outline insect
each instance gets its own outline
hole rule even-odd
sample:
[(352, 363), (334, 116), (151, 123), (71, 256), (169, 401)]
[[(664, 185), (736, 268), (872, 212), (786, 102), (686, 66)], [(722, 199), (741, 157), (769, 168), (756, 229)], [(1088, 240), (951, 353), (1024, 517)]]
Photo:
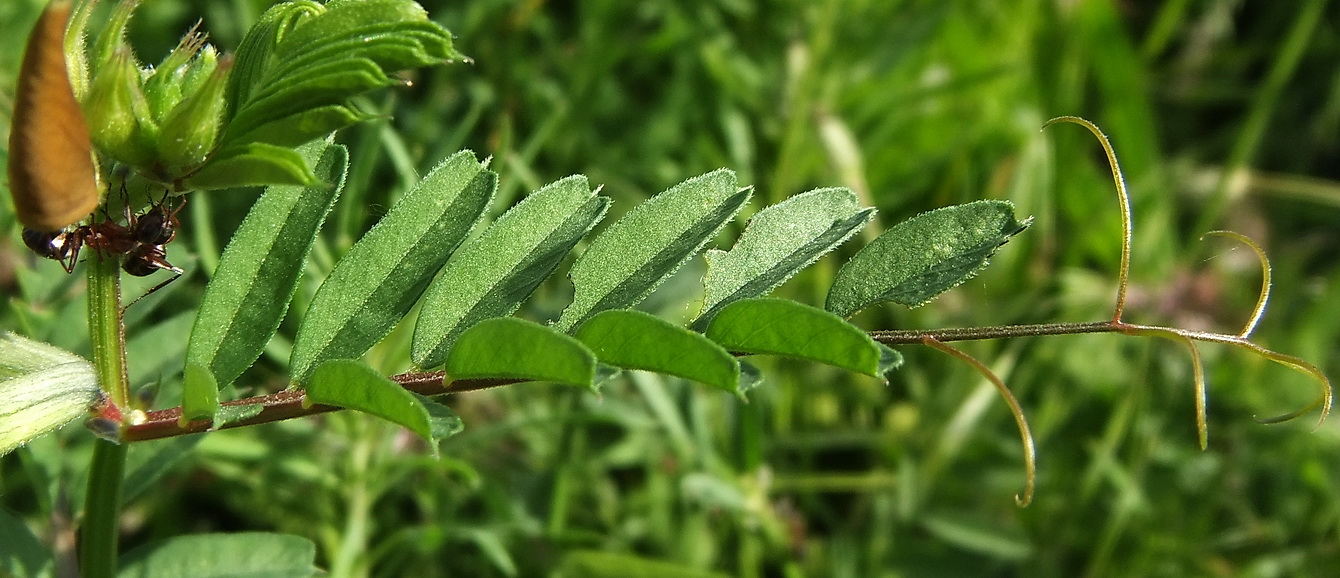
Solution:
[(161, 201), (152, 204), (144, 214), (136, 215), (126, 208), (126, 225), (121, 225), (104, 213), (103, 219), (68, 230), (53, 232), (25, 229), (22, 234), (25, 244), (38, 255), (60, 262), (67, 272), (72, 272), (82, 249), (88, 247), (106, 254), (123, 255), (122, 270), (133, 276), (147, 276), (162, 269), (174, 273), (173, 277), (151, 289), (150, 294), (183, 274), (183, 270), (167, 262), (165, 245), (174, 239), (178, 222), (176, 215), (184, 205), (169, 208), (166, 195)]

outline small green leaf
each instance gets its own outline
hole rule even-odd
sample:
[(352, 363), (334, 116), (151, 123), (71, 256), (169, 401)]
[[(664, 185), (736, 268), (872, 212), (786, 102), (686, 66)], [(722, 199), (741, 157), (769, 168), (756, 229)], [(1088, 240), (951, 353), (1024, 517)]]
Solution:
[(281, 39), (285, 36), (300, 22), (327, 10), (320, 3), (310, 0), (294, 0), (275, 4), (268, 9), (248, 31), (237, 49), (234, 71), (229, 80), (227, 114), (235, 115), (250, 97), (252, 92), (265, 88), (264, 78), (272, 67), (280, 63), (274, 52)]
[(217, 154), (197, 172), (184, 180), (184, 187), (196, 190), (207, 190), (251, 186), (261, 186), (275, 184), (305, 186), (317, 183), (317, 177), (301, 155), (290, 148), (263, 143), (250, 143), (245, 145), (226, 149)]
[(596, 370), (596, 355), (579, 341), (550, 327), (515, 318), (494, 318), (479, 323), (459, 335), (446, 360), (446, 374), (453, 380), (491, 378), (557, 382), (592, 389)]
[(268, 10), (239, 46), (236, 68), (227, 93), (229, 120), (222, 142), (225, 151), (260, 142), (272, 144), (301, 143), (369, 117), (354, 109), (349, 100), (363, 93), (399, 83), (390, 77), (390, 72), (445, 62), (462, 56), (452, 48), (451, 33), (429, 19), (421, 5), (410, 0), (367, 0), (358, 2), (330, 2), (323, 5), (306, 1), (278, 5)]
[(373, 116), (343, 105), (330, 105), (310, 109), (264, 124), (241, 138), (283, 146), (297, 146), (312, 140), (316, 136), (329, 134), (353, 124), (374, 118)]
[(193, 578), (264, 578), (268, 577), (283, 578), (314, 576), (321, 572), (315, 565), (316, 548), (314, 543), (300, 536), (270, 533), (251, 532), (223, 534), (201, 534), (176, 537), (137, 548), (124, 556), (117, 578), (158, 578), (170, 576), (189, 576)]
[(483, 167), (469, 151), (461, 151), (438, 166), (392, 207), (385, 217), (352, 247), (317, 291), (295, 339), (291, 360), (292, 378), (299, 382), (322, 360), (357, 358), (382, 339), (407, 313), (486, 208), (497, 186), (497, 176)]
[(211, 371), (220, 387), (230, 384), (257, 359), (279, 326), (297, 287), (300, 274), (323, 221), (338, 197), (347, 172), (348, 154), (343, 146), (314, 143), (300, 150), (312, 160), (321, 183), (313, 187), (271, 186), (254, 205), (223, 253), (213, 279), (206, 288), (190, 339), (186, 359)]
[(429, 415), (429, 421), (431, 433), (433, 440), (440, 440), (457, 434), (464, 430), (464, 425), (461, 419), (448, 407), (428, 397), (414, 393), (415, 396), (426, 409)]
[(575, 287), (574, 301), (561, 315), (555, 326), (565, 331), (571, 330), (593, 315), (605, 310), (629, 308), (643, 300), (667, 277), (693, 256), (732, 219), (748, 200), (750, 190), (737, 191), (735, 173), (721, 169), (683, 182), (638, 205), (597, 237), (568, 273)]
[(708, 269), (704, 282), (705, 290), (704, 312), (691, 324), (694, 329), (701, 331), (721, 308), (739, 299), (763, 296), (823, 255), (836, 248), (867, 225), (876, 213), (872, 208), (861, 209), (855, 192), (845, 188), (828, 188), (809, 191), (762, 210), (752, 218), (731, 251), (709, 250), (706, 254)]
[(812, 360), (882, 379), (885, 373), (901, 364), (901, 356), (876, 342), (865, 332), (829, 312), (788, 300), (764, 298), (739, 300), (721, 311), (707, 328), (706, 336), (731, 351), (753, 354), (771, 354)]
[(184, 370), (183, 386), (180, 423), (184, 424), (197, 420), (213, 420), (219, 407), (218, 384), (214, 376), (206, 366), (188, 360)]
[(941, 293), (977, 275), (998, 248), (1029, 225), (1031, 218), (1019, 223), (1014, 216), (1012, 204), (1006, 201), (986, 200), (933, 210), (916, 216), (893, 227), (860, 251), (838, 272), (824, 308), (845, 318), (870, 305), (891, 300), (910, 307), (920, 306)]
[[(237, 114), (229, 125), (225, 142), (251, 142), (247, 135), (268, 123), (281, 120), (290, 115), (299, 114), (311, 109), (339, 103), (349, 94), (355, 94), (395, 84), (375, 63), (365, 59), (349, 59), (345, 61), (324, 63), (321, 67), (308, 71), (304, 76), (287, 80), (254, 94), (252, 101), (247, 108)], [(311, 134), (308, 139), (316, 137), (320, 134)]]
[(411, 357), (420, 368), (441, 366), (455, 337), (475, 323), (484, 319), (510, 315), (554, 270), (573, 247), (603, 215), (609, 204), (608, 198), (595, 196), (583, 176), (574, 176), (553, 183), (529, 196), (499, 218), (480, 236), (466, 242), (452, 257), (425, 295), (421, 313), (415, 329)]
[(732, 393), (739, 393), (740, 369), (738, 361), (725, 349), (701, 335), (644, 312), (629, 310), (605, 311), (592, 317), (577, 330), (574, 336), (590, 348), (601, 362), (625, 368), (652, 371), (692, 380)]
[(221, 405), (214, 417), (213, 426), (216, 429), (221, 427), (227, 424), (239, 422), (259, 415), (264, 409), (264, 404), (230, 404), (228, 405)]
[(24, 443), (85, 415), (103, 397), (92, 365), (81, 357), (44, 343), (27, 339), (10, 332), (0, 333), (0, 455), (6, 454)]
[(377, 416), (402, 426), (428, 440), (433, 440), (433, 429), (428, 409), (420, 402), (420, 398), (360, 360), (334, 359), (320, 364), (311, 374), (306, 387), (306, 402), (330, 405), (352, 409)]
[[(356, 2), (329, 2), (324, 12), (301, 22), (291, 33), (284, 36), (276, 48), (276, 55), (282, 58), (296, 56), (328, 41), (333, 38), (358, 37), (372, 31), (383, 30), (390, 26), (399, 26), (414, 22), (429, 22), (427, 12), (416, 2), (408, 0), (364, 0)], [(443, 36), (449, 36), (444, 30)]]

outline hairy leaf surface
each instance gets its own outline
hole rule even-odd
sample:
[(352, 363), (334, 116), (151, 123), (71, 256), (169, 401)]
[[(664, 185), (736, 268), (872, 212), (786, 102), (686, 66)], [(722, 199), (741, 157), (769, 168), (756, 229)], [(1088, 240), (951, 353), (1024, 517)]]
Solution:
[[(313, 160), (321, 183), (312, 187), (271, 186), (254, 205), (222, 254), (213, 278), (206, 288), (190, 339), (186, 357), (187, 365), (196, 364), (212, 373), (219, 388), (229, 385), (258, 358), (280, 324), (296, 290), (301, 272), (322, 224), (337, 199), (347, 173), (348, 153), (343, 146), (319, 143), (300, 149)], [(187, 372), (187, 388), (191, 387), (192, 373)]]
[(427, 292), (414, 334), (411, 357), (419, 367), (428, 368), (442, 365), (455, 337), (475, 323), (485, 319), (510, 315), (557, 267), (576, 243), (586, 235), (607, 209), (609, 200), (592, 192), (584, 176), (572, 176), (553, 183), (526, 198), (499, 218), (480, 236), (466, 242), (452, 257)]
[(407, 193), (391, 209), (384, 218), (350, 249), (318, 290), (295, 339), (291, 362), (291, 376), (300, 383), (324, 359), (356, 359), (382, 339), (409, 310), (485, 210), (497, 186), (497, 176), (483, 167), (470, 151), (462, 151), (443, 162)]
[(574, 302), (561, 314), (556, 326), (568, 332), (593, 315), (605, 310), (631, 307), (649, 295), (661, 282), (701, 249), (742, 207), (750, 195), (749, 190), (737, 191), (735, 173), (721, 169), (685, 181), (655, 196), (636, 207), (598, 236), (582, 256), (575, 262), (569, 275), (575, 287)]
[(847, 317), (868, 306), (885, 301), (893, 301), (911, 307), (920, 306), (941, 293), (966, 281), (980, 272), (997, 249), (1028, 226), (1032, 219), (1021, 222), (1015, 219), (1012, 202), (995, 200), (985, 200), (933, 210), (916, 216), (893, 227), (860, 251), (839, 271), (829, 292), (825, 308), (841, 317)]
[(845, 188), (825, 188), (806, 192), (764, 209), (752, 217), (731, 251), (709, 250), (706, 254), (708, 269), (704, 280), (705, 290), (704, 312), (692, 323), (693, 328), (701, 331), (721, 308), (737, 300), (765, 295), (823, 255), (836, 248), (867, 225), (876, 213), (874, 208), (860, 208), (855, 192)]

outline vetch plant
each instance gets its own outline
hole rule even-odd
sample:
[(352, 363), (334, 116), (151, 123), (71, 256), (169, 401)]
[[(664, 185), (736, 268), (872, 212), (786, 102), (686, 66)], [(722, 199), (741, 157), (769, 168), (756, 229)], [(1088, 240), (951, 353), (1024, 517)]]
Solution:
[[(327, 216), (337, 202), (350, 168), (350, 153), (327, 135), (371, 116), (353, 105), (352, 96), (398, 84), (391, 72), (459, 59), (446, 30), (428, 20), (419, 5), (405, 0), (295, 0), (268, 9), (234, 55), (220, 55), (193, 31), (158, 67), (143, 68), (123, 38), (136, 2), (121, 2), (91, 46), (84, 43), (93, 3), (52, 2), (34, 35), (26, 58), (11, 147), (11, 191), (23, 225), (42, 234), (39, 252), (73, 267), (81, 242), (87, 265), (92, 362), (13, 334), (0, 341), (0, 450), (7, 451), (82, 415), (101, 438), (92, 459), (81, 538), (81, 572), (93, 577), (197, 562), (215, 570), (231, 567), (234, 552), (264, 548), (265, 570), (312, 574), (315, 546), (300, 537), (245, 534), (180, 538), (118, 566), (117, 523), (127, 444), (352, 409), (387, 419), (433, 443), (467, 426), (440, 401), (447, 394), (532, 381), (549, 381), (591, 390), (628, 368), (678, 376), (745, 399), (761, 374), (746, 357), (765, 354), (814, 361), (881, 379), (903, 362), (891, 345), (920, 344), (945, 352), (980, 371), (999, 391), (1016, 419), (1024, 447), (1026, 487), (1015, 501), (1026, 506), (1034, 496), (1036, 451), (1022, 406), (999, 377), (949, 341), (1105, 332), (1164, 337), (1189, 346), (1195, 380), (1196, 422), (1202, 449), (1207, 446), (1206, 385), (1195, 341), (1232, 344), (1309, 375), (1321, 386), (1313, 405), (1263, 422), (1287, 421), (1319, 407), (1324, 420), (1332, 402), (1328, 377), (1306, 361), (1261, 347), (1248, 339), (1268, 301), (1271, 271), (1262, 249), (1240, 234), (1213, 232), (1246, 243), (1261, 257), (1262, 293), (1243, 331), (1230, 335), (1127, 323), (1123, 320), (1133, 229), (1129, 196), (1111, 144), (1094, 124), (1072, 116), (1051, 120), (1083, 125), (1099, 138), (1111, 164), (1124, 228), (1115, 309), (1111, 321), (865, 332), (845, 319), (888, 300), (914, 308), (976, 276), (1000, 247), (1030, 226), (1007, 201), (980, 201), (929, 211), (891, 227), (841, 267), (821, 308), (766, 295), (862, 230), (875, 216), (848, 188), (820, 188), (793, 197), (754, 213), (730, 251), (706, 248), (746, 205), (752, 193), (726, 168), (688, 179), (645, 201), (595, 234), (612, 201), (579, 174), (543, 186), (486, 224), (500, 176), (472, 151), (457, 151), (424, 176), (335, 264), (302, 314), (288, 362), (290, 387), (267, 395), (223, 400), (278, 333)], [(119, 271), (171, 240), (138, 224), (171, 222), (161, 198), (245, 185), (266, 186), (224, 250), (199, 306), (184, 358), (180, 407), (155, 408), (130, 392)], [(705, 248), (707, 264), (702, 311), (684, 327), (632, 309)], [(589, 241), (567, 273), (576, 291), (572, 303), (548, 324), (511, 317), (582, 241)], [(386, 376), (361, 359), (414, 311), (410, 372)]]

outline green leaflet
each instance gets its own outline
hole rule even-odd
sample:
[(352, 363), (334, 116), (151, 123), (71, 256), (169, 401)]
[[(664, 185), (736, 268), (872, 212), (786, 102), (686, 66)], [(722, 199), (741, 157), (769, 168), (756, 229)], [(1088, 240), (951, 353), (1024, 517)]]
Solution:
[(207, 190), (245, 186), (258, 186), (274, 184), (289, 185), (306, 185), (318, 182), (315, 173), (303, 160), (302, 156), (290, 148), (257, 142), (231, 147), (209, 161), (197, 172), (184, 180), (184, 187), (196, 190)]
[(704, 280), (705, 290), (704, 310), (691, 325), (695, 330), (702, 331), (720, 309), (739, 299), (765, 295), (823, 255), (836, 248), (869, 223), (876, 211), (872, 208), (860, 208), (855, 192), (845, 188), (825, 188), (806, 192), (769, 207), (753, 216), (733, 248), (728, 252), (713, 249), (706, 253), (708, 270)]
[(234, 67), (229, 80), (226, 111), (229, 119), (238, 113), (242, 104), (250, 98), (251, 93), (264, 87), (263, 79), (269, 69), (277, 64), (273, 51), (279, 40), (301, 21), (326, 10), (321, 4), (312, 0), (295, 0), (275, 4), (260, 16), (256, 24), (251, 27), (237, 49)]
[(753, 354), (771, 354), (812, 360), (882, 379), (884, 374), (901, 364), (902, 358), (897, 352), (876, 342), (865, 332), (829, 312), (788, 300), (763, 298), (752, 298), (738, 301), (722, 309), (707, 329), (706, 336), (731, 351)]
[(311, 140), (309, 134), (328, 134), (360, 122), (372, 119), (373, 116), (345, 106), (329, 105), (305, 110), (268, 123), (247, 134), (245, 138), (281, 146), (298, 146)]
[(510, 315), (561, 262), (574, 245), (600, 220), (609, 204), (608, 198), (594, 195), (583, 176), (572, 176), (548, 185), (520, 202), (497, 220), (480, 236), (468, 241), (455, 253), (426, 293), (414, 334), (411, 356), (418, 367), (431, 368), (442, 364), (452, 343), (460, 333), (481, 320)]
[(725, 349), (699, 334), (680, 327), (647, 313), (629, 310), (614, 310), (599, 313), (581, 325), (574, 337), (588, 346), (602, 363), (630, 369), (652, 371), (692, 380), (732, 393), (740, 393), (740, 363)]
[(29, 340), (10, 332), (0, 333), (0, 455), (4, 455), (19, 446), (62, 425), (86, 415), (89, 409), (102, 398), (93, 366), (81, 357), (42, 342)]
[(596, 355), (578, 340), (552, 328), (516, 318), (496, 318), (481, 322), (462, 333), (448, 355), (445, 368), (448, 378), (453, 380), (494, 378), (533, 381), (550, 381), (592, 389), (596, 371)]
[(464, 425), (462, 420), (446, 406), (437, 402), (430, 398), (416, 393), (411, 392), (426, 410), (429, 416), (429, 423), (432, 440), (441, 440), (459, 433), (464, 430)]
[[(319, 3), (304, 1), (280, 3), (267, 10), (241, 43), (226, 91), (227, 119), (215, 153), (186, 184), (198, 188), (220, 188), (251, 184), (287, 183), (307, 184), (313, 181), (262, 145), (295, 146), (370, 117), (352, 106), (350, 99), (371, 90), (399, 83), (389, 75), (394, 71), (441, 63), (462, 57), (452, 46), (450, 32), (428, 19), (423, 8), (411, 0), (377, 0)], [(265, 176), (282, 180), (266, 180), (251, 173), (239, 172), (239, 168), (266, 170)], [(252, 177), (248, 183), (235, 181), (239, 174)]]
[(312, 372), (306, 387), (306, 403), (326, 404), (352, 409), (377, 416), (402, 426), (427, 440), (433, 440), (433, 429), (429, 412), (417, 396), (363, 362), (357, 360), (335, 359), (324, 362)]
[(740, 209), (750, 196), (749, 190), (737, 191), (735, 174), (725, 168), (684, 181), (640, 204), (598, 236), (573, 266), (569, 274), (575, 289), (574, 301), (561, 315), (555, 326), (568, 332), (599, 311), (632, 307), (649, 295), (661, 282), (701, 249)]
[(184, 370), (180, 423), (184, 424), (196, 420), (213, 420), (219, 408), (219, 386), (214, 376), (206, 366), (188, 360)]
[(291, 357), (291, 376), (300, 384), (319, 362), (329, 359), (350, 359), (359, 357), (379, 341), (404, 317), (486, 208), (497, 186), (497, 176), (483, 167), (470, 151), (462, 151), (443, 162), (408, 192), (390, 210), (384, 218), (350, 249), (318, 290), (299, 329)]
[[(271, 185), (252, 208), (223, 253), (213, 278), (206, 288), (187, 349), (186, 362), (208, 370), (219, 388), (231, 384), (258, 358), (283, 319), (297, 287), (301, 271), (321, 226), (343, 187), (348, 165), (348, 152), (343, 146), (315, 143), (299, 149), (313, 160), (320, 184), (310, 187)], [(187, 372), (187, 388), (192, 387), (192, 374)]]
[(875, 303), (891, 300), (910, 307), (920, 306), (941, 293), (970, 279), (984, 268), (990, 256), (1012, 237), (1027, 228), (1032, 219), (1018, 222), (1013, 214), (1013, 204), (1006, 201), (985, 200), (933, 210), (916, 216), (894, 226), (860, 251), (838, 272), (824, 308), (844, 318)]
[(160, 578), (170, 576), (189, 576), (193, 578), (230, 578), (244, 576), (250, 578), (292, 578), (314, 576), (322, 572), (315, 566), (316, 546), (309, 540), (300, 536), (271, 533), (250, 532), (223, 534), (201, 534), (176, 537), (139, 547), (125, 555), (118, 573), (118, 578)]
[(262, 413), (264, 406), (263, 404), (233, 404), (231, 405), (220, 405), (213, 419), (213, 427), (217, 429), (227, 424), (233, 423), (249, 419)]

